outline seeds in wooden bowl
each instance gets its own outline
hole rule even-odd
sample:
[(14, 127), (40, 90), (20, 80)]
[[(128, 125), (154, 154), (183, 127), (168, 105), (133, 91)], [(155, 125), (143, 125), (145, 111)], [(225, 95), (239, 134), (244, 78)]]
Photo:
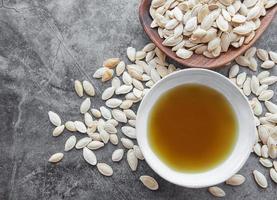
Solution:
[[(176, 51), (176, 55), (183, 59), (188, 59), (194, 54), (192, 53), (201, 54), (209, 58), (213, 58), (217, 57), (222, 53), (228, 51), (231, 47), (238, 48), (244, 44), (247, 44), (254, 38), (256, 30), (260, 27), (260, 17), (266, 15), (266, 9), (272, 7), (275, 3), (264, 1), (253, 1), (250, 3), (247, 1), (222, 0), (218, 1), (183, 1), (161, 0), (152, 1), (149, 12), (153, 20), (151, 24), (151, 28), (157, 28), (158, 34), (163, 40), (162, 45), (170, 47), (174, 51)], [(260, 58), (266, 61), (268, 56), (263, 52), (259, 51)], [(252, 59), (251, 66), (255, 71), (256, 67), (256, 64), (254, 60)], [(265, 63), (263, 66), (268, 68), (273, 65), (269, 63)], [(136, 53), (129, 48), (129, 55), (133, 55)], [(276, 55), (271, 52), (271, 57), (276, 60)]]

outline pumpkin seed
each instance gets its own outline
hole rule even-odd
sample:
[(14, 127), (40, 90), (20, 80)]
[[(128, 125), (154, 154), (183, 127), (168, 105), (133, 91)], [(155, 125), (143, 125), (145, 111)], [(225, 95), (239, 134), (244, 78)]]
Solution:
[(277, 161), (273, 161), (273, 165), (275, 170), (277, 171)]
[(123, 126), (121, 129), (122, 133), (128, 137), (134, 139), (136, 139), (136, 129), (132, 127), (128, 126)]
[(274, 6), (275, 4), (276, 6), (276, 1), (274, 0), (270, 0), (266, 2), (265, 7), (267, 9), (268, 9)]
[(73, 136), (75, 135), (71, 136), (66, 140), (65, 144), (64, 151), (69, 151), (73, 149), (76, 144), (77, 140), (75, 136)]
[(85, 113), (84, 116), (85, 125), (88, 127), (92, 127), (94, 124), (93, 118), (92, 117), (89, 113)]
[(97, 69), (93, 75), (93, 78), (98, 78), (96, 79), (102, 78), (102, 77), (104, 73), (106, 68), (102, 67), (102, 68)]
[(266, 179), (264, 175), (260, 172), (258, 170), (254, 170), (253, 172), (254, 178), (258, 185), (263, 188), (267, 188), (268, 184)]
[(108, 132), (109, 133), (117, 133), (117, 130), (114, 125), (108, 122), (107, 121), (104, 125), (104, 130)]
[(86, 147), (84, 147), (83, 150), (83, 156), (86, 162), (90, 164), (91, 165), (96, 165), (97, 161), (97, 159), (93, 151), (92, 151)]
[(63, 159), (64, 155), (63, 153), (56, 153), (54, 154), (50, 157), (48, 161), (52, 163), (56, 163), (61, 161)]
[(144, 157), (139, 147), (140, 146), (134, 145), (133, 147), (134, 153), (137, 158), (141, 160), (144, 160)]
[(127, 138), (121, 138), (121, 141), (123, 146), (128, 149), (132, 149), (134, 145), (133, 141)]
[(144, 51), (137, 51), (135, 57), (136, 60), (140, 60), (144, 58), (145, 58), (146, 54)]
[(77, 131), (81, 133), (86, 133), (87, 129), (84, 123), (80, 121), (74, 121), (74, 124)]
[(260, 158), (259, 161), (263, 166), (269, 168), (273, 166), (273, 165), (271, 161), (271, 160), (263, 158)]
[(183, 59), (187, 59), (191, 57), (193, 53), (192, 51), (187, 50), (183, 48), (181, 48), (177, 50), (176, 55), (181, 58)]
[(90, 110), (92, 111), (91, 112), (94, 117), (99, 118), (101, 117), (101, 112), (98, 110), (94, 108)]
[(124, 83), (124, 84), (129, 85), (133, 84), (132, 83), (132, 77), (127, 73), (129, 72), (124, 72), (122, 78), (122, 79)]
[(61, 124), (61, 120), (58, 114), (52, 111), (49, 111), (48, 113), (49, 119), (52, 124), (56, 126), (60, 126)]
[(214, 187), (209, 187), (208, 190), (213, 196), (218, 197), (224, 197), (226, 195), (223, 189), (220, 188), (216, 186), (212, 186)]
[(122, 111), (117, 109), (113, 109), (112, 112), (112, 114), (113, 118), (119, 122), (126, 123), (127, 122), (127, 118), (124, 112)]
[(276, 183), (277, 183), (277, 171), (275, 169), (271, 168), (270, 171), (270, 176), (272, 180)]
[(52, 135), (55, 137), (59, 136), (63, 131), (65, 127), (64, 125), (59, 125), (61, 126), (57, 126), (53, 131)]
[(161, 78), (157, 71), (155, 69), (151, 69), (151, 76), (152, 80), (154, 83), (160, 80)]
[(270, 158), (275, 159), (277, 158), (277, 148), (275, 140), (274, 142), (275, 143), (270, 145), (268, 150), (268, 154)]
[(143, 90), (144, 88), (143, 84), (138, 80), (134, 79), (132, 79), (132, 82), (133, 86), (139, 90)]
[(229, 73), (229, 78), (233, 78), (236, 77), (239, 71), (239, 66), (238, 65), (234, 65), (230, 68)]
[(254, 151), (257, 156), (261, 156), (261, 145), (258, 143), (256, 143), (253, 148)]
[(234, 186), (237, 186), (243, 184), (245, 181), (245, 177), (239, 174), (236, 174), (234, 175), (226, 181), (226, 184)]
[(155, 52), (153, 51), (151, 51), (147, 53), (146, 56), (145, 61), (148, 62), (153, 59), (154, 55), (155, 57)]
[(225, 10), (227, 9), (222, 8), (221, 12), (223, 13), (221, 13), (225, 20), (229, 22), (230, 22), (232, 18), (231, 17), (231, 16), (228, 11)]
[(136, 127), (136, 120), (128, 120), (129, 125), (133, 126), (131, 127)]
[(120, 106), (120, 105), (122, 102), (122, 100), (115, 98), (110, 98), (112, 99), (108, 99), (105, 104), (106, 104), (107, 107), (111, 108), (115, 108), (119, 106)]
[(99, 163), (96, 165), (98, 170), (102, 175), (107, 176), (112, 176), (113, 174), (113, 170), (108, 164), (104, 163)]
[(259, 81), (270, 76), (270, 72), (268, 71), (264, 71), (260, 72), (257, 76), (257, 77)]
[(136, 102), (139, 98), (136, 97), (133, 93), (134, 92), (129, 92), (131, 93), (126, 94), (125, 98), (128, 100), (130, 100), (134, 102)]
[(196, 29), (197, 25), (197, 17), (191, 17), (186, 23), (184, 28), (186, 31), (190, 31), (190, 32)]
[(251, 20), (258, 17), (259, 13), (260, 13), (260, 9), (261, 9), (259, 5), (257, 3), (256, 6), (255, 6), (249, 10), (248, 14), (247, 12), (247, 17), (246, 18), (247, 20)]
[(250, 89), (251, 83), (251, 78), (247, 77), (243, 85), (243, 93), (247, 96), (249, 96), (251, 93), (251, 87)]
[(251, 83), (250, 84), (251, 90), (253, 94), (257, 94), (257, 92), (259, 88), (259, 80), (258, 79), (254, 74), (251, 79)]
[(135, 120), (136, 118), (136, 114), (134, 113), (135, 112), (130, 109), (127, 109), (123, 111), (128, 119), (130, 119)]
[(134, 62), (136, 57), (136, 49), (132, 47), (128, 47), (127, 50), (127, 57), (128, 57), (130, 61)]
[[(131, 85), (124, 85), (120, 86), (120, 87), (116, 89), (115, 94), (120, 95), (121, 94), (125, 94), (129, 92), (133, 89), (133, 86)], [(131, 82), (132, 84), (132, 81)]]
[(276, 114), (277, 112), (277, 105), (269, 101), (265, 101), (265, 106), (268, 110), (270, 112), (273, 114)]
[(81, 149), (87, 146), (92, 140), (90, 137), (85, 137), (81, 139), (76, 143), (75, 148), (77, 149)]
[(108, 119), (106, 123), (109, 123), (113, 125), (114, 127), (118, 126), (118, 122), (114, 119), (109, 119), (109, 121)]
[(95, 94), (95, 90), (93, 85), (88, 81), (84, 80), (83, 83), (83, 88), (86, 94), (90, 96), (94, 96)]
[(210, 29), (216, 19), (219, 15), (220, 14), (220, 10), (217, 10), (213, 11), (203, 18), (203, 20), (200, 26), (202, 29), (206, 30)]
[(254, 102), (254, 106), (253, 111), (256, 116), (258, 116), (262, 114), (262, 106), (260, 102), (259, 102), (257, 98), (253, 98), (252, 101)]
[(73, 121), (67, 121), (65, 124), (65, 128), (70, 131), (73, 132), (77, 131), (77, 130)]
[(263, 49), (257, 49), (257, 56), (260, 60), (265, 61), (269, 59), (269, 57), (267, 51)]
[(253, 71), (257, 71), (258, 64), (255, 58), (254, 57), (250, 57), (249, 60), (249, 67), (248, 65), (249, 69), (251, 69)]
[(138, 98), (141, 98), (143, 93), (142, 91), (137, 89), (138, 88), (134, 88), (133, 90), (133, 94)]
[(275, 63), (277, 63), (277, 53), (272, 51), (269, 51), (269, 56), (271, 60)]
[(108, 142), (110, 138), (109, 134), (103, 129), (105, 128), (99, 130), (99, 135), (101, 139), (105, 144), (108, 143)]
[(258, 98), (260, 101), (266, 101), (270, 100), (273, 96), (274, 95), (274, 91), (272, 90), (266, 90), (262, 91)]
[(245, 6), (249, 8), (254, 6), (257, 2), (259, 0), (244, 0), (243, 3)]
[(248, 35), (252, 30), (251, 26), (249, 24), (245, 23), (245, 24), (238, 26), (233, 29), (233, 32), (239, 35)]
[(109, 87), (103, 91), (102, 96), (102, 100), (107, 100), (113, 96), (115, 91), (115, 88), (113, 87)]
[(103, 82), (105, 82), (111, 79), (114, 73), (114, 71), (112, 69), (104, 68), (104, 71), (102, 75), (101, 80)]
[(124, 150), (122, 149), (116, 149), (112, 154), (112, 161), (116, 162), (120, 162), (118, 161), (122, 160), (124, 154)]
[(244, 82), (245, 82), (246, 78), (246, 74), (247, 73), (243, 72), (239, 74), (238, 73), (237, 79), (237, 83), (238, 87), (242, 88), (240, 87), (242, 87)]
[(150, 81), (146, 82), (145, 86), (147, 87), (151, 87), (150, 88), (154, 85), (154, 82), (152, 80), (148, 80)]
[(89, 108), (90, 110), (91, 103), (90, 98), (86, 98), (81, 104), (80, 108), (80, 112), (83, 114), (87, 112), (88, 112)]
[(133, 105), (133, 101), (129, 100), (126, 100), (122, 101), (122, 102), (120, 106), (121, 109), (128, 109)]
[[(228, 21), (226, 21), (222, 15), (219, 15), (217, 19), (216, 20), (217, 27), (222, 31), (225, 32), (228, 30), (229, 26)], [(234, 20), (234, 17), (233, 18)]]
[(110, 141), (113, 145), (117, 145), (118, 143), (118, 138), (116, 134), (110, 134)]
[(103, 106), (100, 107), (101, 114), (103, 117), (104, 118), (108, 120), (112, 118), (110, 110)]
[(263, 158), (268, 158), (268, 149), (267, 145), (263, 145), (261, 149), (261, 154)]
[(268, 69), (270, 69), (275, 66), (275, 63), (274, 62), (270, 60), (268, 60), (264, 61), (261, 65), (261, 68)]
[(268, 131), (264, 125), (262, 125), (258, 127), (258, 131), (259, 137), (263, 143), (264, 144), (266, 144), (269, 136), (269, 132)]
[(246, 21), (246, 17), (242, 15), (238, 14), (234, 15), (232, 18), (232, 22), (236, 23), (240, 23), (238, 24), (243, 23)]
[(277, 82), (277, 76), (271, 76), (264, 78), (260, 80), (261, 85), (262, 84), (271, 85)]
[(111, 69), (116, 67), (120, 61), (120, 59), (118, 58), (110, 58), (108, 59), (103, 62), (103, 66)]
[(145, 52), (149, 52), (154, 50), (156, 46), (155, 45), (154, 43), (148, 43), (147, 46), (146, 44), (142, 50)]
[(104, 146), (104, 143), (100, 141), (91, 141), (87, 146), (88, 149), (92, 150), (96, 150)]
[(138, 161), (137, 157), (136, 157), (133, 149), (129, 149), (127, 153), (127, 161), (132, 171), (136, 171), (138, 165)]
[(243, 56), (238, 56), (235, 60), (239, 65), (244, 66), (249, 66), (250, 63), (247, 57)]
[(220, 45), (221, 40), (219, 39), (221, 38), (217, 37), (215, 38), (208, 43), (208, 51), (212, 51), (219, 47)]
[(97, 141), (102, 141), (102, 140), (99, 133), (95, 132), (90, 132), (88, 131), (87, 133), (90, 138), (92, 138), (92, 140)]
[(117, 76), (121, 76), (122, 74), (125, 70), (126, 65), (125, 65), (124, 61), (120, 61), (116, 67), (116, 74)]
[(80, 97), (84, 96), (83, 95), (83, 88), (82, 84), (79, 80), (75, 80), (74, 85), (74, 87), (76, 94)]
[(140, 180), (143, 184), (145, 186), (149, 189), (152, 190), (158, 190), (159, 186), (157, 182), (153, 177), (147, 175), (144, 175), (140, 176), (139, 180), (140, 178)]
[(165, 29), (169, 29), (167, 30), (173, 29), (177, 26), (179, 22), (175, 19), (172, 19), (168, 21), (165, 25)]

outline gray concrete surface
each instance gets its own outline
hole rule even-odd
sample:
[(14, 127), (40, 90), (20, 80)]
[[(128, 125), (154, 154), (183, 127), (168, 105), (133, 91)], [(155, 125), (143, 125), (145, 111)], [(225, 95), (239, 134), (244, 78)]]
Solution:
[[(0, 10), (0, 173), (0, 199), (21, 200), (44, 199), (50, 200), (69, 199), (180, 199), (184, 200), (215, 199), (204, 189), (189, 189), (176, 186), (160, 178), (149, 168), (145, 162), (140, 162), (137, 172), (131, 172), (125, 161), (115, 164), (110, 161), (111, 153), (116, 147), (110, 144), (96, 153), (99, 160), (113, 165), (114, 175), (108, 178), (101, 176), (95, 167), (90, 166), (82, 159), (81, 152), (76, 150), (66, 153), (63, 161), (55, 166), (46, 161), (52, 153), (63, 150), (64, 142), (71, 133), (66, 133), (58, 138), (52, 138), (51, 133), (53, 128), (48, 121), (47, 110), (54, 110), (62, 116), (63, 121), (81, 119), (78, 110), (81, 99), (76, 96), (72, 89), (73, 79), (89, 79), (96, 85), (98, 93), (109, 85), (92, 79), (92, 74), (102, 63), (103, 59), (110, 57), (119, 57), (126, 60), (125, 51), (128, 46), (142, 48), (149, 40), (140, 25), (137, 12), (139, 0), (20, 0), (4, 0)], [(246, 183), (239, 187), (222, 186), (227, 194), (226, 199), (234, 200), (245, 199), (277, 199), (277, 185), (268, 179), (269, 185), (267, 189), (260, 189), (255, 183), (252, 176), (252, 170), (257, 168), (268, 176), (268, 170), (260, 166), (256, 157), (252, 155), (240, 173), (246, 176)], [(277, 51), (277, 18), (255, 46)], [(153, 176), (159, 181), (160, 187), (159, 191), (153, 192), (148, 190), (138, 181), (138, 177), (143, 174), (148, 174)], [(100, 106), (103, 102), (96, 98), (92, 100), (95, 107)], [(226, 74), (227, 68), (218, 71)], [(277, 75), (275, 70), (273, 74)]]

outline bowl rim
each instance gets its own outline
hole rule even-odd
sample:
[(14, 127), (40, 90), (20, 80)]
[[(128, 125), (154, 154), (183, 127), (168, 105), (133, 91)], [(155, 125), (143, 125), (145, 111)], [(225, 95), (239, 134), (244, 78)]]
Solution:
[[(142, 106), (144, 106), (146, 101), (148, 101), (151, 96), (149, 91), (144, 97), (139, 106), (137, 113), (136, 127), (137, 127), (137, 141), (140, 148), (143, 154), (148, 165), (160, 176), (166, 180), (174, 184), (185, 187), (192, 188), (200, 188), (207, 187), (218, 184), (223, 182), (239, 171), (246, 162), (250, 155), (253, 146), (255, 142), (255, 137), (254, 132), (249, 144), (249, 148), (247, 148), (247, 152), (245, 152), (244, 156), (241, 156), (239, 160), (240, 161), (232, 173), (225, 175), (224, 180), (216, 181), (211, 180), (208, 184), (201, 184), (201, 182), (198, 184), (190, 185), (178, 182), (172, 178), (167, 175), (169, 174), (164, 174), (159, 171), (159, 167), (155, 166), (155, 164), (151, 158), (149, 158), (147, 153), (142, 145), (143, 139), (138, 134), (140, 132), (139, 127), (141, 127), (139, 123), (141, 122), (140, 118), (148, 118), (149, 114), (142, 113)], [(240, 93), (243, 100), (247, 102), (248, 108), (247, 108), (251, 113), (253, 117), (252, 120), (250, 118), (248, 122), (253, 128), (253, 131), (255, 131), (255, 126), (254, 115), (249, 102), (246, 96), (242, 94), (238, 87), (232, 83), (229, 79), (221, 74), (211, 70), (198, 68), (190, 68), (174, 72), (161, 80), (157, 82), (152, 86), (151, 90), (154, 90), (158, 88), (161, 82), (165, 82), (173, 77), (178, 75), (180, 73), (187, 73), (195, 71), (200, 72), (210, 73), (214, 76), (220, 77), (227, 81), (235, 87)], [(158, 158), (158, 159), (173, 172), (178, 172), (173, 169)], [(216, 167), (211, 169), (203, 172), (208, 172), (216, 168)], [(147, 148), (152, 149), (148, 143)], [(179, 85), (185, 84), (186, 83), (181, 83), (175, 86), (175, 87)], [(231, 156), (231, 153), (226, 159)], [(155, 156), (157, 155), (152, 151)], [(162, 94), (166, 91), (164, 91), (160, 94)], [(192, 172), (191, 175), (195, 175)], [(148, 141), (148, 138), (145, 139)], [(238, 141), (235, 142), (238, 144)], [(226, 97), (225, 95), (221, 93), (223, 95)]]

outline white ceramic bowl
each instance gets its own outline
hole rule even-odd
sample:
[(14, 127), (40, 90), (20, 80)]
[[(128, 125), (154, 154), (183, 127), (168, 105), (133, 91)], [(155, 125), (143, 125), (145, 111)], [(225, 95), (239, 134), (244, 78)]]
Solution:
[[(255, 124), (252, 111), (247, 99), (230, 80), (218, 73), (209, 70), (199, 69), (185, 69), (171, 74), (155, 84), (143, 99), (138, 110), (136, 123), (137, 135), (137, 140), (146, 161), (155, 172), (168, 181), (181, 186), (192, 188), (198, 188), (211, 186), (223, 182), (239, 171), (249, 157), (252, 148), (255, 140)], [(193, 83), (202, 84), (218, 91), (226, 97), (234, 111), (238, 122), (238, 137), (232, 152), (225, 161), (211, 170), (199, 173), (185, 173), (176, 171), (168, 166), (163, 162), (159, 158), (152, 150), (148, 140), (147, 125), (149, 114), (153, 106), (160, 96), (171, 88), (188, 83)]]

